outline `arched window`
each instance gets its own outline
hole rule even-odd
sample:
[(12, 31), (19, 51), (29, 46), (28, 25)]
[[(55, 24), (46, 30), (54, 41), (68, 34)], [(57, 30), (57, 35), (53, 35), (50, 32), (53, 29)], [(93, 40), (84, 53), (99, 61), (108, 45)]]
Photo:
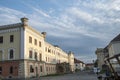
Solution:
[(13, 59), (14, 57), (14, 53), (13, 49), (10, 49), (9, 55), (9, 59)]

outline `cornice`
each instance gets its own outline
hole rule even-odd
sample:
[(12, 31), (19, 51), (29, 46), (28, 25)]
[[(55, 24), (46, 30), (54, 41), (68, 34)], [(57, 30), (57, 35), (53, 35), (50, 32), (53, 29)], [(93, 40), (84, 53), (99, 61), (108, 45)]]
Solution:
[(0, 30), (9, 29), (11, 28), (22, 27), (23, 24), (21, 23), (16, 23), (14, 24), (4, 25), (0, 26)]

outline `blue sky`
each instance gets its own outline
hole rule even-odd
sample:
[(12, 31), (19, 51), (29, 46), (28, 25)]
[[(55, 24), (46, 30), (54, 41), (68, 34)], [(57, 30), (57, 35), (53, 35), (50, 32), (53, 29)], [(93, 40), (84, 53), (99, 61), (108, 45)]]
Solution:
[(117, 35), (120, 33), (120, 0), (0, 0), (0, 25), (2, 25), (16, 23), (20, 22), (20, 18), (25, 16), (25, 17), (29, 18), (29, 24), (40, 32), (46, 31), (47, 33), (47, 41), (52, 44), (54, 45), (58, 45), (65, 51), (70, 51), (74, 52), (75, 57), (87, 63), (92, 61), (96, 59), (95, 52), (96, 48), (103, 47), (105, 47), (110, 41), (112, 39)]

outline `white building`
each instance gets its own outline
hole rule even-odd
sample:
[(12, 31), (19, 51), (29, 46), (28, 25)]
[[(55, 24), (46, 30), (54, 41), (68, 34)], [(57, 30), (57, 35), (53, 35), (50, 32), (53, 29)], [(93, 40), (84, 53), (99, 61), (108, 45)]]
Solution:
[(46, 32), (43, 32), (41, 33), (31, 27), (28, 23), (28, 19), (26, 18), (21, 18), (21, 23), (19, 23), (7, 25), (0, 26), (0, 77), (5, 78), (23, 78), (23, 79), (32, 77), (36, 77), (45, 75), (50, 74), (55, 74), (56, 72), (56, 64), (59, 63), (65, 62), (70, 64), (71, 71), (74, 71), (74, 57), (73, 53), (69, 53), (69, 54), (65, 52), (60, 48), (57, 46), (55, 46), (45, 41), (46, 37)]

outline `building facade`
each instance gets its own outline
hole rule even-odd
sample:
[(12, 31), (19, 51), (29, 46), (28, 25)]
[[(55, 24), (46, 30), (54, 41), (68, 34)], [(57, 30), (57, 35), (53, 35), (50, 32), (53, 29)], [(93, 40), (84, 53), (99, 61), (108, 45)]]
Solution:
[(71, 70), (72, 71), (74, 71), (74, 56), (72, 52), (68, 54), (69, 53), (64, 52), (62, 49), (57, 46), (52, 45), (49, 43), (45, 41), (46, 37), (46, 32), (43, 32), (41, 33), (35, 30), (31, 27), (28, 24), (28, 19), (26, 18), (21, 18), (21, 23), (12, 24), (8, 25), (0, 26), (0, 77), (3, 78), (24, 78), (37, 77), (50, 74), (55, 74), (56, 72), (56, 64), (59, 63), (65, 62), (70, 64)]

